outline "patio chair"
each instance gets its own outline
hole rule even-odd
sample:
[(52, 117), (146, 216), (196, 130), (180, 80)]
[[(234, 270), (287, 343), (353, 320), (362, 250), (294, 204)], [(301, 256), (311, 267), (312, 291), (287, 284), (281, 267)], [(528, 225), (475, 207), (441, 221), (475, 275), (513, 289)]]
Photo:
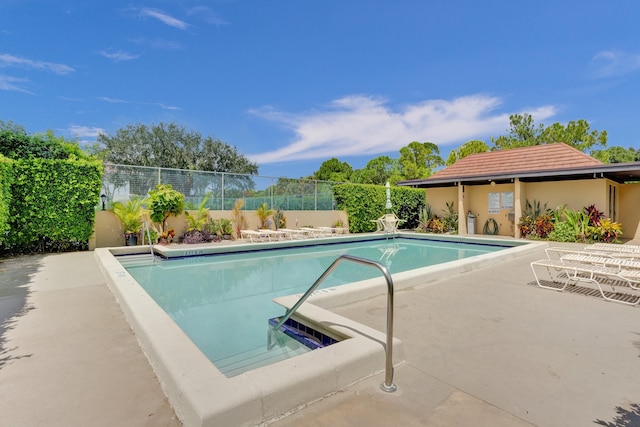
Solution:
[(382, 231), (389, 233), (393, 232), (397, 232), (398, 228), (396, 227), (406, 221), (398, 218), (395, 214), (391, 213), (383, 216), (379, 218), (380, 223), (382, 227)]
[[(618, 266), (611, 267), (600, 264), (593, 264), (584, 259), (572, 261), (571, 257), (577, 256), (569, 254), (561, 260), (553, 260), (545, 259), (531, 262), (531, 268), (538, 286), (542, 288), (558, 291), (564, 291), (571, 284), (582, 282), (588, 283), (596, 286), (602, 298), (608, 301), (631, 305), (637, 305), (640, 301), (640, 294), (621, 293), (617, 291), (616, 286), (624, 287), (630, 290), (640, 290), (640, 268), (633, 268), (625, 269)], [(550, 284), (543, 280), (539, 274), (540, 269), (546, 270)], [(610, 296), (611, 292), (605, 291), (603, 286), (609, 286), (615, 296)]]
[(252, 230), (240, 230), (241, 235), (240, 235), (242, 240), (246, 241), (248, 239), (252, 243), (268, 240), (271, 241), (270, 236), (268, 233)]
[(636, 257), (640, 258), (640, 245), (612, 244), (614, 243), (594, 243), (596, 244), (589, 245), (585, 247), (585, 251), (592, 252), (607, 253), (612, 254), (619, 257)]
[(309, 237), (309, 232), (308, 232), (304, 230), (298, 229), (280, 228), (279, 231), (283, 232), (288, 234), (288, 235), (291, 240), (296, 239), (301, 239)]

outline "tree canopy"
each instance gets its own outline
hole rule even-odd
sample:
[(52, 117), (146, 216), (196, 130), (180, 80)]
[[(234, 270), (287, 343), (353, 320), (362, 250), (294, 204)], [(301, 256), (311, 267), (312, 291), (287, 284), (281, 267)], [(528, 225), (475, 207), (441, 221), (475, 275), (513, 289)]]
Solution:
[(37, 158), (53, 160), (74, 158), (79, 159), (86, 159), (90, 157), (81, 150), (77, 142), (59, 137), (55, 136), (51, 130), (43, 134), (35, 134), (29, 135), (23, 127), (10, 122), (0, 121), (0, 154), (12, 159), (32, 159)]
[(400, 157), (398, 161), (400, 165), (401, 173), (403, 179), (411, 179), (426, 178), (433, 174), (434, 169), (439, 166), (443, 166), (444, 162), (440, 155), (439, 149), (436, 144), (429, 142), (422, 143), (414, 141), (405, 146), (400, 149)]
[(525, 113), (524, 115), (516, 114), (510, 116), (510, 126), (507, 130), (508, 134), (496, 138), (490, 137), (493, 144), (492, 150), (501, 150), (529, 146), (560, 142), (564, 143), (586, 153), (598, 146), (606, 146), (607, 142), (607, 131), (590, 130), (590, 125), (586, 120), (580, 119), (577, 121), (569, 121), (566, 126), (559, 123), (555, 123), (548, 127), (541, 124), (536, 126), (531, 115)]
[(451, 151), (446, 161), (446, 166), (450, 166), (459, 160), (471, 154), (481, 153), (489, 151), (489, 147), (484, 141), (478, 140), (470, 140), (463, 144), (459, 147)]
[(98, 145), (96, 151), (104, 161), (117, 164), (158, 167), (244, 174), (258, 174), (258, 165), (251, 162), (244, 156), (238, 153), (236, 148), (216, 139), (209, 137), (203, 138), (200, 133), (188, 130), (174, 123), (162, 123), (147, 125), (142, 124), (130, 125), (118, 130), (114, 136), (100, 134), (97, 139)]
[(332, 158), (322, 163), (318, 171), (314, 172), (314, 178), (318, 180), (340, 182), (345, 182), (349, 181), (354, 169), (346, 162), (342, 162), (336, 158)]

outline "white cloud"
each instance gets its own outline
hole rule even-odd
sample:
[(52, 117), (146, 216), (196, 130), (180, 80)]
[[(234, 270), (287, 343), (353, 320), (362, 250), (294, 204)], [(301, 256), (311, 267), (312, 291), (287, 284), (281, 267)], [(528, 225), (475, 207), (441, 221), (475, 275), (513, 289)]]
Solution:
[(72, 125), (68, 128), (68, 132), (76, 137), (83, 139), (90, 138), (95, 139), (101, 134), (106, 134), (106, 131), (104, 129), (96, 127), (92, 127), (77, 125)]
[(208, 24), (214, 25), (218, 27), (225, 25), (229, 25), (230, 23), (221, 18), (216, 12), (209, 8), (205, 6), (198, 6), (190, 9), (186, 12), (190, 16), (195, 16), (201, 19)]
[(139, 55), (131, 54), (127, 52), (121, 51), (99, 51), (98, 53), (103, 56), (109, 59), (116, 61), (126, 61), (135, 59), (139, 58)]
[(75, 71), (73, 68), (67, 65), (40, 61), (36, 61), (8, 54), (0, 54), (0, 67), (15, 66), (25, 68), (29, 68), (43, 70), (53, 72), (60, 75), (68, 74)]
[(139, 37), (130, 40), (136, 44), (148, 46), (154, 49), (167, 50), (176, 50), (181, 49), (181, 45), (177, 42), (168, 40), (165, 40), (161, 38), (153, 38)]
[[(383, 99), (359, 95), (334, 100), (328, 109), (309, 113), (291, 114), (278, 111), (268, 107), (250, 112), (291, 130), (296, 134), (294, 142), (276, 150), (247, 156), (259, 164), (287, 161), (380, 154), (398, 150), (412, 141), (433, 142), (439, 146), (457, 144), (494, 134), (504, 134), (509, 122), (509, 113), (490, 114), (502, 103), (500, 98), (480, 95), (465, 96), (449, 100), (430, 100), (404, 106), (395, 110), (389, 107)], [(555, 108), (550, 105), (526, 111), (539, 121), (555, 115)]]
[(140, 15), (153, 18), (158, 20), (165, 24), (170, 26), (176, 28), (184, 30), (188, 28), (189, 25), (185, 22), (171, 16), (157, 9), (144, 8), (140, 10)]
[(626, 74), (636, 71), (640, 69), (640, 54), (623, 52), (616, 50), (600, 51), (592, 58), (592, 65), (595, 77), (599, 78), (620, 76)]
[(0, 75), (0, 90), (14, 91), (21, 92), (29, 94), (33, 94), (33, 93), (21, 86), (20, 83), (28, 82), (28, 79), (24, 78), (18, 78), (10, 76), (4, 75)]
[(171, 110), (182, 110), (179, 107), (173, 106), (158, 102), (151, 102), (133, 101), (107, 97), (98, 97), (97, 99), (101, 101), (113, 104), (132, 104), (141, 105), (156, 106), (162, 109)]

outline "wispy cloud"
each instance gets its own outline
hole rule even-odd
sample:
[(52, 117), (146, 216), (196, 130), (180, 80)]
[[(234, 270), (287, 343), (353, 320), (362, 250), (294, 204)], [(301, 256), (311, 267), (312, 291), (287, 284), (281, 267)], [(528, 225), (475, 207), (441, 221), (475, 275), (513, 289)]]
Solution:
[(596, 78), (615, 77), (634, 72), (640, 69), (640, 53), (631, 53), (614, 50), (598, 52), (592, 59), (591, 64)]
[(181, 110), (181, 108), (157, 102), (148, 102), (125, 100), (115, 98), (105, 97), (98, 97), (97, 99), (101, 101), (113, 104), (132, 104), (139, 105), (156, 106), (168, 110)]
[(170, 15), (160, 10), (156, 9), (147, 8), (143, 8), (139, 12), (141, 16), (146, 17), (150, 17), (156, 19), (169, 26), (183, 30), (187, 29), (189, 25), (185, 22)]
[(68, 65), (34, 60), (24, 58), (8, 54), (0, 54), (0, 67), (10, 67), (10, 66), (48, 71), (61, 75), (69, 74), (75, 71), (73, 68)]
[(187, 16), (194, 16), (204, 21), (205, 23), (217, 26), (218, 27), (228, 25), (230, 25), (230, 23), (222, 18), (214, 11), (210, 8), (205, 6), (198, 6), (192, 8), (187, 11)]
[(0, 90), (15, 91), (30, 94), (34, 94), (28, 90), (21, 85), (21, 84), (29, 81), (25, 78), (20, 78), (4, 75), (0, 75)]
[(97, 138), (101, 134), (106, 134), (106, 131), (104, 129), (97, 127), (93, 127), (77, 125), (71, 125), (67, 130), (70, 134), (81, 139), (85, 139), (89, 138), (93, 139)]
[(140, 55), (133, 54), (126, 52), (118, 50), (118, 51), (105, 50), (97, 52), (104, 57), (112, 60), (117, 62), (122, 61), (127, 61), (139, 58)]
[[(501, 103), (500, 98), (480, 95), (466, 96), (449, 100), (429, 100), (392, 110), (383, 99), (368, 96), (355, 95), (333, 101), (326, 110), (297, 114), (286, 113), (267, 107), (250, 111), (252, 113), (293, 131), (295, 138), (293, 142), (277, 150), (248, 156), (252, 161), (262, 164), (287, 161), (380, 154), (398, 150), (412, 141), (431, 141), (441, 146), (461, 143), (488, 135), (504, 133), (509, 123), (509, 113), (493, 113)], [(526, 111), (538, 121), (551, 117), (557, 112), (551, 105)]]
[(167, 40), (160, 38), (153, 38), (139, 37), (130, 40), (133, 42), (140, 45), (148, 46), (154, 49), (167, 50), (177, 50), (183, 48), (178, 42)]

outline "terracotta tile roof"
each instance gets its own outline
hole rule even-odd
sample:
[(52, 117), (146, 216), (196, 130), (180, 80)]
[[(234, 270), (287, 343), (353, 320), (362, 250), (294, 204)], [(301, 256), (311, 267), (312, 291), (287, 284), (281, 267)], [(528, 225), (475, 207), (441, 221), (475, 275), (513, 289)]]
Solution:
[(435, 179), (460, 178), (467, 178), (475, 176), (495, 175), (515, 173), (540, 172), (585, 167), (603, 166), (603, 163), (563, 143), (550, 144), (489, 152), (470, 155), (458, 161), (454, 164), (436, 173), (426, 180)]

